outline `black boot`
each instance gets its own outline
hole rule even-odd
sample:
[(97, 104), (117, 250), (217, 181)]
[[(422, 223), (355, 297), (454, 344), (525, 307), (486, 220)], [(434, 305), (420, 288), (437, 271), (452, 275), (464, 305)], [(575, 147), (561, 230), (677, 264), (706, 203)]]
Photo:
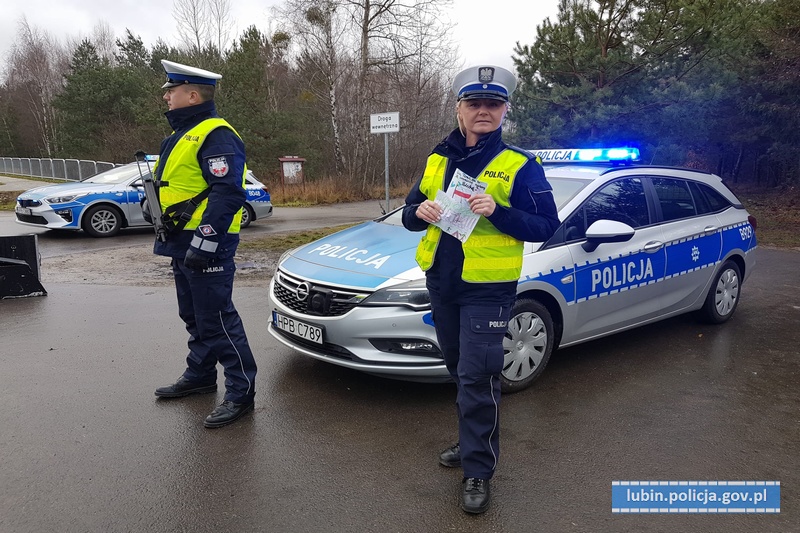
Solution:
[(196, 394), (200, 394), (216, 392), (217, 388), (217, 383), (203, 385), (189, 381), (182, 376), (173, 384), (156, 389), (155, 396), (163, 398), (171, 398), (182, 397)]
[(224, 426), (237, 420), (255, 407), (253, 402), (239, 404), (226, 400), (216, 407), (208, 417), (204, 420), (204, 426), (208, 428), (216, 428)]
[(462, 500), (461, 507), (465, 512), (473, 514), (479, 514), (484, 512), (488, 509), (490, 502), (490, 487), (489, 480), (477, 478), (465, 478), (462, 482)]
[(439, 463), (446, 467), (461, 467), (460, 445), (458, 442), (450, 447), (442, 451), (439, 456)]

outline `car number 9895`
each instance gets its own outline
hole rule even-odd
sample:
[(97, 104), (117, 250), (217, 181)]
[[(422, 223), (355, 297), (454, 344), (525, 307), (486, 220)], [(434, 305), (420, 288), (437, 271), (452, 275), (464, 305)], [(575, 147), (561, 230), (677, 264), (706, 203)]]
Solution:
[(273, 324), (276, 328), (291, 334), (319, 344), (323, 344), (322, 335), (322, 328), (299, 321), (273, 311)]

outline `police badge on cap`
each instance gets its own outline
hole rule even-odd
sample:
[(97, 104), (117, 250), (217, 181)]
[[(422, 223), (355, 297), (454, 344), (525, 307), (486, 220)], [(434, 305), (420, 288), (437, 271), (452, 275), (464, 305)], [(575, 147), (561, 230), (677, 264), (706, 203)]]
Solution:
[(167, 80), (161, 89), (166, 89), (186, 84), (216, 85), (216, 81), (223, 77), (219, 74), (202, 69), (181, 64), (166, 60), (160, 60), (167, 76)]
[(469, 99), (493, 99), (507, 102), (516, 87), (516, 78), (511, 72), (501, 67), (490, 65), (481, 65), (467, 68), (456, 75), (453, 84), (453, 90), (458, 100)]

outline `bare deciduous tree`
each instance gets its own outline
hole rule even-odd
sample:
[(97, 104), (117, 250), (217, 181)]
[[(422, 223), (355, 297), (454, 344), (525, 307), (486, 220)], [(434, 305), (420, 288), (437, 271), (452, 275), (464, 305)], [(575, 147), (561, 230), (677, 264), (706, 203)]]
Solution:
[(23, 115), (21, 122), (30, 125), (28, 133), (35, 141), (35, 147), (29, 147), (30, 152), (37, 151), (44, 157), (53, 157), (57, 151), (55, 115), (52, 103), (54, 98), (63, 88), (64, 76), (68, 70), (69, 59), (65, 49), (54, 40), (49, 34), (31, 26), (24, 16), (19, 23), (17, 39), (11, 51), (7, 66), (6, 85), (12, 95), (13, 103), (18, 113)]
[(209, 33), (217, 49), (221, 54), (227, 48), (230, 38), (231, 20), (231, 4), (230, 0), (207, 0), (208, 12), (210, 18), (209, 27)]
[(92, 43), (99, 57), (110, 65), (114, 65), (117, 62), (115, 57), (117, 52), (116, 38), (108, 22), (104, 21), (100, 21), (94, 25), (91, 36), (86, 37), (79, 33), (75, 35), (67, 37), (65, 41), (65, 51), (70, 58), (83, 41), (87, 40)]
[[(451, 0), (289, 0), (281, 14), (297, 39), (301, 66), (314, 68), (321, 83), (315, 83), (311, 73), (311, 88), (322, 102), (328, 103), (337, 173), (341, 168), (352, 178), (358, 176), (364, 187), (382, 174), (382, 166), (373, 161), (373, 152), (378, 143), (370, 136), (368, 124), (370, 113), (399, 109), (408, 99), (409, 94), (415, 94), (410, 115), (427, 114), (413, 107), (421, 101), (416, 97), (418, 85), (432, 78), (449, 77), (454, 60), (448, 34), (441, 26), (438, 15)], [(427, 96), (439, 101), (447, 96), (441, 93), (441, 84), (437, 84)], [(419, 60), (429, 56), (431, 61)], [(397, 84), (411, 83), (411, 87)]]
[(91, 41), (95, 47), (99, 57), (111, 64), (115, 61), (115, 55), (117, 50), (116, 45), (116, 38), (113, 31), (107, 21), (99, 21), (94, 27), (92, 32)]
[(175, 0), (173, 4), (173, 17), (177, 24), (178, 33), (182, 41), (188, 48), (198, 54), (208, 41), (209, 18), (208, 13), (208, 5), (206, 1), (183, 0)]
[(294, 28), (304, 49), (303, 62), (308, 65), (312, 65), (318, 74), (324, 81), (321, 85), (325, 92), (318, 91), (317, 84), (312, 83), (307, 89), (316, 95), (319, 100), (328, 102), (334, 153), (334, 166), (337, 174), (341, 174), (345, 161), (341, 146), (340, 128), (338, 119), (337, 88), (340, 72), (339, 60), (337, 56), (339, 42), (344, 36), (341, 19), (336, 17), (336, 11), (339, 6), (335, 0), (290, 0), (283, 13), (294, 19)]
[(175, 0), (173, 4), (173, 17), (176, 22), (179, 36), (185, 45), (193, 52), (198, 53), (205, 48), (215, 48), (220, 55), (227, 47), (230, 41), (231, 19), (231, 0)]

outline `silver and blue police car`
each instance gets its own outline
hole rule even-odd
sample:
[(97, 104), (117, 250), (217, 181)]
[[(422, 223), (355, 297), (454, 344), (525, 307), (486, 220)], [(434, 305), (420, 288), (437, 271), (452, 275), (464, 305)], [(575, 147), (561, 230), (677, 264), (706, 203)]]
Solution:
[[(548, 242), (525, 243), (523, 268), (504, 344), (503, 390), (510, 392), (526, 388), (542, 373), (554, 349), (566, 347), (684, 313), (695, 312), (714, 324), (729, 320), (738, 306), (742, 285), (755, 267), (756, 222), (718, 176), (695, 170), (640, 165), (638, 149), (567, 149), (532, 151), (541, 158), (558, 207), (561, 225)], [(381, 376), (420, 381), (443, 381), (449, 379), (435, 335), (424, 275), (415, 262), (415, 250), (423, 232), (409, 232), (402, 226), (400, 209), (383, 217), (348, 229), (290, 251), (282, 256), (270, 285), (271, 334), (283, 344), (316, 359)]]
[[(113, 168), (82, 181), (48, 185), (28, 190), (18, 196), (15, 208), (16, 220), (19, 224), (62, 230), (82, 230), (94, 237), (110, 237), (116, 235), (123, 228), (149, 226), (143, 215), (141, 204), (144, 195), (143, 180), (136, 162)], [(241, 227), (246, 227), (253, 221), (271, 216), (273, 211), (269, 189), (248, 170), (245, 180), (247, 200), (243, 213)], [(144, 163), (140, 163), (142, 171), (146, 176), (149, 171)]]

